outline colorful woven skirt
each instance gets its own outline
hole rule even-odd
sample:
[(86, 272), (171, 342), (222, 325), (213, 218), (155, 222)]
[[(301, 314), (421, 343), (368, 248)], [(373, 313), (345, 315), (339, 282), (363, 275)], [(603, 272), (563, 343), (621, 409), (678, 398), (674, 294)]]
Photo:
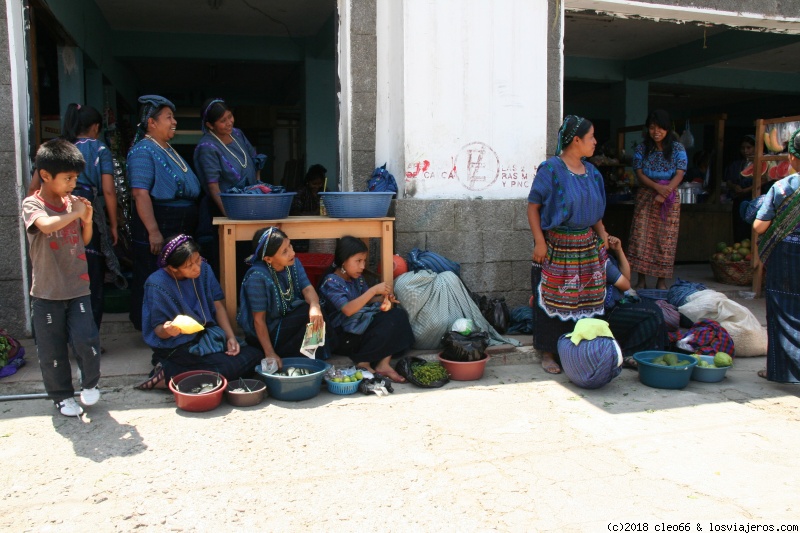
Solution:
[(641, 187), (637, 194), (629, 243), (628, 257), (632, 272), (636, 272), (661, 278), (672, 278), (679, 230), (680, 216), (680, 202), (678, 198), (667, 212), (665, 219), (662, 219), (661, 204), (656, 201), (657, 193), (649, 188)]
[(591, 228), (579, 230), (570, 230), (558, 229), (546, 231), (545, 237), (548, 244), (548, 256), (542, 264), (542, 272), (538, 292), (539, 305), (549, 317), (557, 317), (563, 320), (574, 320), (602, 315), (604, 311), (604, 303), (606, 292), (606, 278), (605, 267), (607, 259), (607, 251), (600, 246), (597, 236)]

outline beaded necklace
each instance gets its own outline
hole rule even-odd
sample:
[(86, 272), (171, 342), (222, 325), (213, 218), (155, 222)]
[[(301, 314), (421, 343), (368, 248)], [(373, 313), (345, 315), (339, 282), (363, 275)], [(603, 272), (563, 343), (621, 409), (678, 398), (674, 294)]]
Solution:
[(240, 150), (244, 159), (243, 163), (232, 150), (218, 137), (216, 135), (213, 131), (209, 130), (209, 132), (236, 160), (244, 170), (248, 164), (247, 160), (247, 156), (245, 151), (238, 142), (235, 137), (231, 134), (231, 138)]
[(267, 265), (269, 271), (270, 271), (275, 287), (275, 289), (279, 296), (278, 300), (279, 300), (282, 312), (282, 316), (285, 316), (288, 310), (288, 304), (293, 300), (294, 294), (294, 289), (293, 278), (291, 273), (291, 269), (289, 266), (285, 267), (287, 274), (288, 282), (288, 286), (286, 290), (283, 290), (277, 273), (271, 265)]
[[(185, 173), (188, 171), (188, 166), (184, 163), (182, 159), (174, 150), (169, 143), (165, 141), (170, 150), (168, 150), (162, 146), (150, 135), (146, 133), (145, 137), (153, 142), (160, 147), (173, 162)], [(171, 152), (175, 153), (177, 159), (173, 156)]]

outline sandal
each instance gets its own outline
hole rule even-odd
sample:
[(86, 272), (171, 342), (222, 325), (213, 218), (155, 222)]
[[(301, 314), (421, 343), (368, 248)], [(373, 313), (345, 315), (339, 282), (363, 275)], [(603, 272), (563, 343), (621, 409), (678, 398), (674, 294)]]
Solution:
[(133, 387), (138, 390), (165, 389), (165, 373), (162, 366), (159, 362), (152, 370), (148, 379), (141, 383)]
[(633, 356), (623, 357), (622, 367), (625, 368), (634, 369), (634, 370), (638, 369), (638, 363), (634, 358)]

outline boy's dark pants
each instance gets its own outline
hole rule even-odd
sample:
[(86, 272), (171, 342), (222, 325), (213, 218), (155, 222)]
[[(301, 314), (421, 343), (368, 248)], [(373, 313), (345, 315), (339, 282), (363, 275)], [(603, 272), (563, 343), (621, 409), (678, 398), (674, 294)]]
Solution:
[(44, 385), (49, 397), (55, 402), (59, 402), (74, 395), (71, 368), (68, 355), (68, 343), (72, 345), (74, 355), (78, 364), (83, 388), (88, 389), (97, 386), (100, 375), (100, 361), (99, 334), (93, 318), (90, 295), (68, 300), (49, 300), (33, 298), (31, 303), (33, 324), (40, 366)]

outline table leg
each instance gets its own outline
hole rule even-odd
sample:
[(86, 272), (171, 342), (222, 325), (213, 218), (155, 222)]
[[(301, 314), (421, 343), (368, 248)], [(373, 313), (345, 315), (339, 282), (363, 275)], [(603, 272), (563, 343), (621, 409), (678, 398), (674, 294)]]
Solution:
[(231, 225), (220, 225), (220, 281), (225, 297), (225, 304), (229, 319), (232, 327), (235, 327), (238, 295), (236, 284), (236, 252), (235, 227)]
[(381, 262), (382, 281), (386, 282), (388, 285), (393, 286), (393, 223), (390, 221), (384, 221), (381, 225), (381, 254), (380, 258)]

